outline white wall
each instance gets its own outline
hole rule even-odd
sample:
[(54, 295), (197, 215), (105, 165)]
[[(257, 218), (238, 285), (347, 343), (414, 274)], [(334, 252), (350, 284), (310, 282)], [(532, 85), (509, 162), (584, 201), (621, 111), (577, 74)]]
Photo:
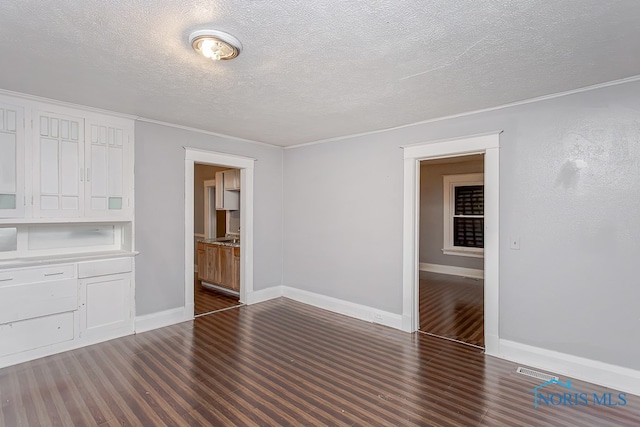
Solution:
[[(500, 338), (640, 370), (640, 283), (637, 272), (640, 244), (640, 81), (523, 105), (330, 142), (284, 150), (284, 285), (293, 287), (401, 314), (402, 304), (402, 221), (403, 159), (401, 145), (501, 130), (500, 169)], [(509, 236), (521, 236), (521, 250), (509, 250)], [(587, 166), (579, 171), (570, 160), (583, 160)]]
[(144, 122), (137, 122), (135, 133), (136, 248), (140, 253), (136, 258), (136, 315), (140, 316), (184, 306), (184, 220), (184, 206), (185, 152), (183, 147), (198, 148), (255, 158), (254, 219), (254, 291), (282, 284), (282, 150), (276, 148)]

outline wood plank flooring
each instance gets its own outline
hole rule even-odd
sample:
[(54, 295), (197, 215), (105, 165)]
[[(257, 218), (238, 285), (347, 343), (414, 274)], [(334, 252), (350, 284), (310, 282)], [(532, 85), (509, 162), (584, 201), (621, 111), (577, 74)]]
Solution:
[(238, 297), (219, 291), (204, 287), (196, 277), (194, 280), (194, 314), (197, 315), (203, 314), (218, 310), (232, 307), (240, 304)]
[(484, 297), (483, 280), (474, 279), (457, 276), (421, 271), (419, 278), (419, 322), (421, 331), (457, 340), (484, 348)]
[[(515, 373), (516, 364), (489, 357), (470, 347), (421, 334), (410, 334), (317, 309), (282, 298), (258, 304), (220, 312), (177, 325), (123, 338), (0, 370), (0, 425), (7, 426), (393, 426), (626, 426), (640, 425), (640, 397), (628, 396), (624, 407), (566, 406), (544, 406), (534, 409), (531, 390), (539, 381)], [(603, 393), (605, 389), (578, 381), (571, 381), (576, 391)]]

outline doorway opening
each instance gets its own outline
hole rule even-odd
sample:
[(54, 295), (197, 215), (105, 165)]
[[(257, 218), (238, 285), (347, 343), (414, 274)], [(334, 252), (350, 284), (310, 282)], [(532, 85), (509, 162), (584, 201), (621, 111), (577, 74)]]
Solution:
[[(239, 282), (240, 278), (239, 263), (240, 250), (239, 237), (240, 226), (239, 221), (241, 208), (239, 202), (241, 188), (238, 169), (194, 163), (194, 281), (194, 316), (198, 317), (241, 305), (239, 301)], [(225, 204), (224, 196), (226, 176), (228, 196)]]
[(402, 329), (408, 332), (419, 331), (419, 272), (420, 194), (420, 161), (472, 155), (477, 154), (484, 155), (484, 233), (483, 237), (484, 251), (484, 288), (483, 293), (484, 311), (484, 341), (485, 355), (499, 355), (499, 196), (499, 136), (501, 131), (484, 134), (403, 146), (404, 153), (403, 266), (403, 306)]
[(419, 331), (432, 335), (484, 349), (484, 154), (469, 155), (420, 161), (419, 206), (419, 305), (418, 309)]
[[(206, 282), (204, 287), (209, 291), (214, 290), (233, 296), (234, 306), (244, 303), (253, 292), (253, 211), (254, 159), (197, 149), (185, 148), (185, 276), (184, 280), (185, 292), (185, 317), (192, 318), (196, 315), (209, 314), (206, 307), (200, 307), (196, 310), (196, 290)], [(229, 308), (230, 301), (224, 301), (224, 307), (210, 307), (217, 311)], [(218, 236), (217, 227), (224, 225), (225, 236)], [(203, 171), (213, 174), (214, 179), (203, 179)], [(196, 176), (201, 184), (197, 184)]]

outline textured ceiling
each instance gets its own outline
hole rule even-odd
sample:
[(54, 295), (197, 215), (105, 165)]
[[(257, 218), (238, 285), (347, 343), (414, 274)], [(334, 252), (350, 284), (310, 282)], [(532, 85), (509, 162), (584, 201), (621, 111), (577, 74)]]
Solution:
[[(511, 1), (445, 0), (420, 1), (384, 0), (332, 0), (324, 1), (280, 0), (15, 0), (0, 2), (0, 88), (62, 100), (284, 146), (381, 129), (494, 106), (640, 74), (640, 0), (515, 0)], [(207, 27), (226, 31), (241, 39), (245, 50), (233, 61), (212, 63), (195, 54), (187, 43), (190, 32)]]

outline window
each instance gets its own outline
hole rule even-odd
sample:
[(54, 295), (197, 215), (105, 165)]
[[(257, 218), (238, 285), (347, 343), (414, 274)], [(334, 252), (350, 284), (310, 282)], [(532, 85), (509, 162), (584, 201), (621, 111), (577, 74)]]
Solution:
[(443, 177), (444, 211), (444, 233), (443, 254), (453, 255), (482, 258), (484, 253), (484, 177), (482, 173), (474, 173), (476, 174), (447, 175)]

